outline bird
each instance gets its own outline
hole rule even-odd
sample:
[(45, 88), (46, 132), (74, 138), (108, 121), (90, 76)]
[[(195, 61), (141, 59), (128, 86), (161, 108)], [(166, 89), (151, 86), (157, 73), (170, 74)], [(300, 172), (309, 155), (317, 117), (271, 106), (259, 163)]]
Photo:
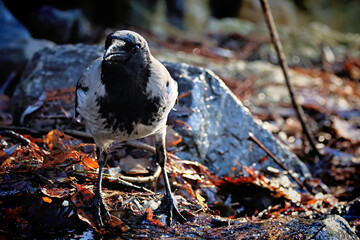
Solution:
[(110, 220), (111, 216), (103, 199), (102, 188), (102, 180), (103, 170), (110, 145), (117, 140), (123, 141), (143, 138), (149, 135), (153, 137), (156, 151), (155, 158), (162, 171), (166, 191), (157, 210), (165, 212), (167, 224), (172, 225), (174, 218), (181, 222), (187, 221), (180, 212), (173, 196), (166, 170), (166, 151), (165, 140), (168, 114), (175, 105), (178, 94), (178, 85), (162, 63), (152, 56), (147, 42), (143, 36), (136, 32), (128, 30), (118, 30), (108, 35), (105, 41), (105, 50), (103, 55), (90, 64), (79, 79), (76, 86), (75, 117), (84, 121), (86, 126), (93, 138), (96, 145), (96, 154), (99, 167), (97, 187), (94, 191), (94, 203), (96, 210), (96, 217), (100, 226), (104, 226), (103, 216)]

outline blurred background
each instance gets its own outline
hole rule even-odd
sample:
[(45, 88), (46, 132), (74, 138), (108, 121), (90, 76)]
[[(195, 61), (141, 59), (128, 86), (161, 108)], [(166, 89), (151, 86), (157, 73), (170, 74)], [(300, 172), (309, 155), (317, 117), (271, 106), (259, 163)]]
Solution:
[[(11, 77), (18, 79), (26, 63), (31, 58), (33, 53), (44, 47), (52, 44), (83, 43), (91, 44), (102, 43), (107, 34), (118, 29), (132, 29), (140, 32), (148, 38), (154, 54), (162, 60), (179, 61), (208, 67), (221, 76), (227, 78), (241, 78), (238, 73), (224, 73), (216, 66), (209, 66), (208, 56), (214, 61), (233, 59), (277, 61), (270, 42), (259, 1), (247, 0), (135, 0), (77, 1), (63, 0), (55, 1), (37, 0), (33, 1), (3, 0), (0, 4), (1, 8), (0, 67), (0, 78), (2, 83)], [(356, 0), (337, 1), (333, 0), (270, 0), (270, 4), (290, 65), (310, 66), (321, 63), (325, 54), (329, 61), (340, 61), (346, 56), (359, 56), (360, 38), (358, 34), (360, 29), (360, 1)], [(11, 96), (16, 80), (4, 86), (7, 94)]]

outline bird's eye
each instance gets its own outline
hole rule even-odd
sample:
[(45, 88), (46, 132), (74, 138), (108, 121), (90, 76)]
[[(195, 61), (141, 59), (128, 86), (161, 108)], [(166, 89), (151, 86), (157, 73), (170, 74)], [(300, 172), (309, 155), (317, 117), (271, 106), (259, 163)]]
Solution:
[(135, 53), (141, 48), (140, 44), (137, 44), (133, 46), (132, 51), (134, 53)]

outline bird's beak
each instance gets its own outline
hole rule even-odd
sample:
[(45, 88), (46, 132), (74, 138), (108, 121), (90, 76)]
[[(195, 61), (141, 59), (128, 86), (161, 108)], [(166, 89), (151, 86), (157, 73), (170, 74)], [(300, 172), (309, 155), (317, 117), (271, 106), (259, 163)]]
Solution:
[(128, 55), (126, 51), (125, 50), (125, 42), (120, 42), (120, 44), (118, 39), (116, 44), (114, 44), (110, 45), (106, 51), (105, 51), (103, 59), (106, 61), (110, 60), (111, 61), (123, 61), (127, 59)]

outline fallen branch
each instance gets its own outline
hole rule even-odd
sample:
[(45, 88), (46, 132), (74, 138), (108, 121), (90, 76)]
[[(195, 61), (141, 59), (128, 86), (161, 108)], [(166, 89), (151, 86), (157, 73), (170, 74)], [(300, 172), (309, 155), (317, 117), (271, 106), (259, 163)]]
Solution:
[(254, 136), (250, 131), (249, 134), (248, 140), (250, 140), (258, 145), (261, 149), (265, 151), (267, 155), (271, 157), (275, 162), (277, 164), (284, 170), (288, 173), (288, 174), (302, 189), (308, 191), (311, 195), (312, 193), (311, 189), (307, 188), (297, 177), (293, 175), (291, 171), (287, 169), (287, 167), (271, 152)]
[[(124, 186), (126, 186), (139, 191), (146, 192), (153, 194), (155, 194), (154, 192), (142, 186), (138, 186), (133, 184), (134, 183), (125, 179), (122, 178), (125, 176), (121, 176), (115, 180), (117, 182)], [(161, 170), (159, 167), (160, 171), (159, 176), (161, 172)], [(143, 181), (141, 182), (137, 182), (140, 183), (145, 182)], [(156, 174), (155, 172), (154, 176)]]
[(306, 123), (306, 118), (302, 107), (298, 103), (296, 99), (295, 92), (291, 83), (289, 75), (289, 70), (279, 37), (274, 21), (269, 5), (267, 0), (260, 0), (261, 5), (271, 37), (271, 38), (279, 60), (279, 64), (283, 72), (285, 80), (293, 106), (294, 106), (297, 116), (301, 124), (304, 133), (313, 151), (317, 156), (322, 156), (316, 147), (316, 146), (313, 134)]
[(76, 130), (72, 130), (68, 129), (70, 130), (64, 130), (64, 133), (70, 135), (74, 137), (88, 140), (92, 140), (93, 138), (90, 133), (85, 132)]
[(19, 126), (0, 126), (0, 130), (3, 131), (10, 130), (8, 131), (13, 131), (18, 133), (27, 134), (34, 136), (39, 136), (47, 134), (47, 132), (42, 130), (41, 131), (32, 129), (30, 128)]

